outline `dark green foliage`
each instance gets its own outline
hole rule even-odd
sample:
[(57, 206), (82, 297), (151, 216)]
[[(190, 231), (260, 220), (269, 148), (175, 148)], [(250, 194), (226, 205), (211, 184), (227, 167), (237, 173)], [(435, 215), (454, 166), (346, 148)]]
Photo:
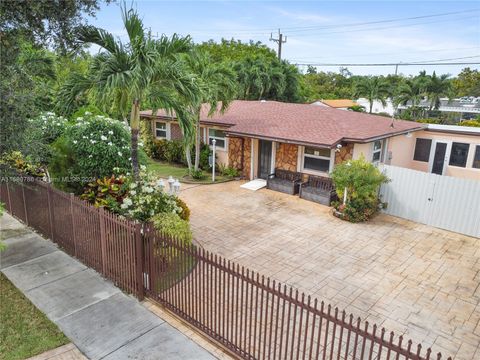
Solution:
[(342, 202), (345, 190), (347, 191), (346, 203), (336, 201), (333, 205), (342, 215), (346, 220), (354, 222), (365, 221), (375, 214), (379, 209), (380, 203), (378, 197), (378, 191), (381, 184), (389, 180), (379, 169), (371, 163), (367, 162), (363, 157), (357, 160), (350, 160), (337, 165), (332, 172), (332, 179), (335, 185), (338, 197)]
[(206, 170), (210, 169), (209, 160), (209, 158), (212, 152), (209, 145), (207, 144), (203, 144), (202, 142), (200, 153), (200, 161), (199, 165), (201, 169)]
[(201, 180), (205, 178), (206, 177), (202, 170), (200, 169), (198, 170), (192, 169), (191, 174), (190, 174), (193, 179), (197, 180)]

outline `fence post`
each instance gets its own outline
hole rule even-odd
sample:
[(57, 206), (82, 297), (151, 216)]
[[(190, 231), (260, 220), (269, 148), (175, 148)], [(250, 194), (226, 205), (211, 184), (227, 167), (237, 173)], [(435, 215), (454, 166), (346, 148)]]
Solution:
[(104, 210), (103, 206), (98, 209), (100, 228), (100, 242), (101, 246), (102, 262), (102, 272), (105, 277), (106, 275), (106, 264), (107, 260), (106, 251), (106, 244), (105, 223), (105, 219)]
[(22, 195), (24, 208), (25, 218), (25, 222), (27, 226), (29, 225), (28, 218), (26, 202), (25, 194), (24, 190), (23, 177), (22, 178), (21, 188), (22, 190)]
[(47, 196), (48, 214), (49, 218), (50, 234), (52, 241), (55, 241), (54, 236), (54, 230), (53, 212), (52, 206), (51, 191), (51, 184), (49, 183), (47, 183)]
[(136, 275), (136, 283), (137, 297), (141, 302), (144, 298), (144, 292), (143, 269), (143, 265), (144, 260), (143, 249), (143, 241), (142, 239), (141, 224), (136, 222), (134, 232), (136, 262), (135, 260), (136, 267), (135, 265)]
[(7, 179), (6, 186), (7, 190), (8, 206), (8, 211), (9, 211), (11, 215), (12, 213), (12, 208), (11, 201), (9, 181)]
[(73, 209), (74, 194), (72, 193), (70, 193), (70, 209), (72, 225), (72, 234), (74, 249), (74, 255), (76, 258), (77, 254), (77, 248), (75, 232), (75, 219)]

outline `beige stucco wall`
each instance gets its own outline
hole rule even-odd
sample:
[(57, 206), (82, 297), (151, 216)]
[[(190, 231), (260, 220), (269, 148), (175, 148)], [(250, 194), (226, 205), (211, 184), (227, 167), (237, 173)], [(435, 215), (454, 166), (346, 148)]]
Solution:
[[(476, 145), (480, 145), (480, 136), (445, 133), (422, 130), (412, 133), (410, 137), (403, 135), (390, 138), (388, 142), (388, 151), (392, 153), (391, 165), (409, 168), (416, 170), (429, 172), (429, 163), (417, 161), (413, 160), (416, 141), (417, 138), (422, 138), (435, 140), (448, 143), (457, 142), (466, 143), (470, 144), (466, 167), (458, 167), (449, 165), (447, 160), (444, 175), (465, 178), (480, 180), (480, 169), (476, 169), (472, 168), (473, 161)], [(450, 156), (450, 148), (448, 145), (446, 156), (448, 160)], [(430, 152), (434, 151), (433, 145)]]

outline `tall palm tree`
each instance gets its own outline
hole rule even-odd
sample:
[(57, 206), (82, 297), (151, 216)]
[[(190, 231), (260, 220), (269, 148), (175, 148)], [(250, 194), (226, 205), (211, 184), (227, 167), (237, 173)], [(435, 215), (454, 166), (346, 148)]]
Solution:
[[(229, 105), (235, 94), (235, 74), (230, 68), (223, 64), (219, 64), (214, 62), (209, 54), (200, 50), (196, 50), (187, 59), (187, 63), (190, 70), (194, 74), (198, 89), (197, 98), (195, 102), (193, 102), (191, 107), (195, 121), (195, 158), (194, 169), (198, 172), (200, 159), (200, 146), (201, 142), (200, 123), (200, 118), (202, 106), (209, 106), (208, 115), (210, 116), (219, 111), (223, 113)], [(187, 153), (187, 159), (189, 158)]]
[(372, 113), (373, 103), (376, 100), (380, 101), (384, 107), (386, 104), (386, 100), (390, 93), (390, 89), (388, 83), (380, 77), (369, 76), (365, 78), (360, 81), (355, 85), (354, 94), (355, 97), (365, 97), (369, 102), (369, 113)]
[(438, 109), (440, 105), (440, 98), (450, 95), (452, 85), (448, 74), (444, 74), (440, 76), (436, 75), (435, 70), (430, 78), (429, 83), (427, 87), (427, 95), (430, 102), (430, 110), (434, 109), (432, 108)]
[(134, 176), (138, 177), (139, 170), (138, 157), (138, 138), (140, 118), (140, 106), (143, 101), (147, 101), (154, 109), (163, 108), (169, 111), (175, 111), (179, 120), (179, 125), (187, 138), (193, 130), (193, 125), (182, 104), (189, 100), (195, 99), (196, 95), (194, 79), (186, 70), (180, 58), (181, 54), (187, 53), (192, 49), (191, 37), (181, 37), (176, 34), (169, 38), (163, 34), (159, 39), (155, 39), (146, 31), (140, 18), (136, 11), (132, 9), (128, 10), (123, 5), (122, 10), (123, 23), (129, 37), (129, 42), (125, 44), (105, 30), (91, 26), (85, 27), (81, 29), (79, 38), (81, 43), (98, 45), (101, 49), (101, 53), (97, 55), (87, 75), (75, 74), (66, 84), (60, 95), (67, 103), (72, 103), (79, 94), (86, 93), (105, 110), (116, 112), (125, 119), (130, 112), (131, 142), (131, 157)]

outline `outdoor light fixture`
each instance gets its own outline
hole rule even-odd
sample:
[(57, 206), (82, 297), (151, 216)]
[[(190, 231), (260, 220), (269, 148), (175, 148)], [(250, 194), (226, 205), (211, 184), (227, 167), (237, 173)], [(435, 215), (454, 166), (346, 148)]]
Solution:
[(215, 163), (216, 155), (215, 157), (216, 145), (216, 139), (212, 139), (213, 150), (212, 153), (212, 182), (215, 182)]
[(175, 181), (172, 176), (169, 176), (168, 180), (169, 188), (169, 194), (172, 195), (173, 193), (173, 185)]
[(180, 191), (180, 187), (181, 185), (178, 179), (175, 179), (174, 183), (173, 184), (173, 190), (175, 195), (178, 195)]
[(158, 180), (157, 183), (157, 187), (162, 191), (164, 190), (165, 186), (164, 180), (162, 178)]

